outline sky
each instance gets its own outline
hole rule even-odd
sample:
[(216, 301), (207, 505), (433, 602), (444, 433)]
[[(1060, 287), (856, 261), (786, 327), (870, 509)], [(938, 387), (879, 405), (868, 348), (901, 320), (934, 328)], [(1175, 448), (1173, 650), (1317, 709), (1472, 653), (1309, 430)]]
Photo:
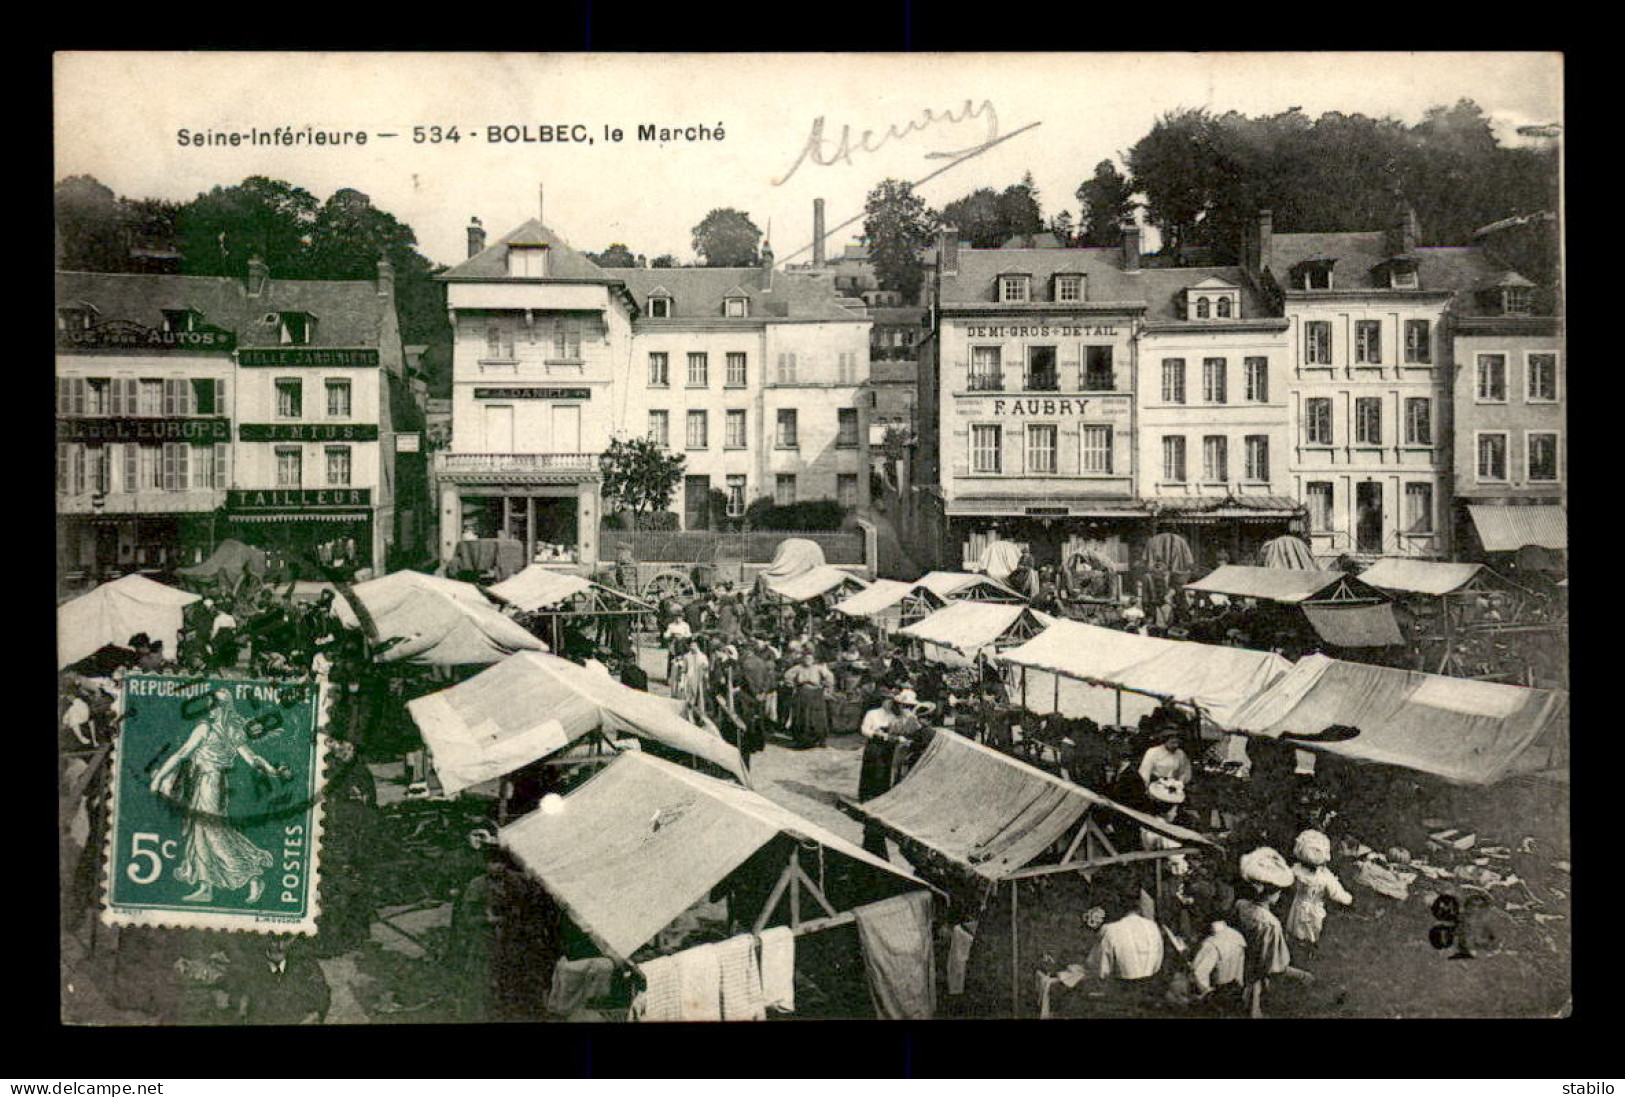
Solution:
[[(647, 256), (692, 257), (690, 229), (715, 207), (743, 208), (766, 231), (779, 262), (809, 259), (814, 198), (825, 198), (828, 229), (855, 217), (826, 244), (832, 255), (860, 232), (863, 197), (881, 179), (923, 180), (917, 191), (936, 208), (982, 185), (1002, 189), (1032, 172), (1047, 217), (1062, 208), (1077, 212), (1076, 189), (1102, 158), (1118, 160), (1168, 110), (1195, 107), (1257, 115), (1298, 107), (1311, 116), (1334, 110), (1418, 122), (1427, 108), (1472, 98), (1486, 111), (1504, 143), (1522, 143), (1517, 126), (1562, 122), (1562, 57), (1553, 53), (1409, 54), (645, 54), (135, 53), (59, 53), (54, 63), (55, 177), (90, 174), (123, 196), (189, 200), (200, 192), (257, 174), (287, 180), (324, 199), (342, 186), (361, 190), (416, 231), (423, 254), (452, 265), (466, 256), (466, 225), (477, 215), (493, 239), (537, 214), (572, 246), (596, 252), (618, 241)], [(367, 132), (366, 145), (182, 146), (177, 134), (273, 131)], [(492, 127), (563, 128), (592, 142), (489, 141)], [(639, 126), (720, 129), (722, 137), (639, 141)], [(441, 143), (414, 143), (414, 127), (443, 126)]]

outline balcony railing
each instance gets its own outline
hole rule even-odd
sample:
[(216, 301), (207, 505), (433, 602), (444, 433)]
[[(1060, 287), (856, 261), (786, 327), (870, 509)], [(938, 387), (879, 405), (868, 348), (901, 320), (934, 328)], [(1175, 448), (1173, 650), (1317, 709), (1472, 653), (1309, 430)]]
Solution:
[(1000, 373), (973, 373), (969, 375), (968, 390), (973, 391), (1004, 391), (1004, 374)]
[(599, 455), (587, 453), (545, 454), (525, 453), (438, 453), (435, 459), (436, 472), (443, 474), (474, 473), (537, 473), (599, 471)]

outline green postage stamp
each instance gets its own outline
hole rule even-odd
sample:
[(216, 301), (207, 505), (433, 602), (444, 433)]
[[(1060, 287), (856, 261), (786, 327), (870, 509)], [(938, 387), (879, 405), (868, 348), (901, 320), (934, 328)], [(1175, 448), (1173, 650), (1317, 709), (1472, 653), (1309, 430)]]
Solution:
[(117, 743), (106, 865), (106, 923), (314, 935), (318, 910), (318, 863), (324, 729), (317, 726), (321, 699), (310, 681), (252, 681), (130, 674), (123, 682), (123, 727)]

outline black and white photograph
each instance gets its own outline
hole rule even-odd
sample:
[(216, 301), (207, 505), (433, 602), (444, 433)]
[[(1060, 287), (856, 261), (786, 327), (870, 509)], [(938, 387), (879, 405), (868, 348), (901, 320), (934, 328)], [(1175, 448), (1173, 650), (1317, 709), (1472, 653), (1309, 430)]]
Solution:
[(440, 53), (64, 51), (52, 60), (60, 1024), (71, 1027), (1134, 1019), (1567, 1018), (1572, 1012), (1564, 56), (1558, 53)]

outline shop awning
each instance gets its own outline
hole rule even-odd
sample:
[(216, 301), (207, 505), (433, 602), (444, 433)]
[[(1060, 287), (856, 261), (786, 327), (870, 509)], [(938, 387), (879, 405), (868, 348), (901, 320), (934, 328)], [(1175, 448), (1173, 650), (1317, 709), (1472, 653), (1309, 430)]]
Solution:
[(574, 604), (585, 612), (653, 612), (653, 605), (637, 597), (571, 573), (533, 563), (514, 576), (488, 588), (489, 593), (525, 613), (530, 613), (557, 608), (578, 599)]
[(255, 524), (284, 524), (290, 522), (334, 523), (352, 523), (369, 521), (372, 516), (370, 512), (328, 512), (291, 511), (284, 513), (226, 514), (227, 521)]
[[(933, 571), (921, 577), (914, 585), (926, 589), (944, 601), (965, 600), (975, 600), (993, 602), (1026, 602), (1023, 596), (1000, 581), (987, 575), (965, 572)], [(1016, 552), (1016, 561), (1020, 555), (1019, 548)], [(1010, 561), (1011, 566), (1015, 566), (1015, 561)]]
[[(1560, 770), (1568, 766), (1568, 693), (1428, 674), (1310, 655), (1299, 661), (1286, 676), (1240, 709), (1231, 726), (1236, 730), (1273, 739), (1290, 734), (1294, 746), (1369, 762), (1396, 765), (1462, 784), (1489, 785), (1512, 775)], [(1335, 726), (1358, 728), (1358, 735), (1322, 742), (1297, 737), (1318, 735)]]
[(167, 652), (175, 654), (186, 605), (199, 601), (200, 596), (165, 585), (139, 575), (127, 575), (95, 588), (57, 608), (58, 669), (80, 661), (108, 645), (125, 646), (133, 635), (144, 632), (153, 640), (162, 641)]
[(507, 774), (557, 752), (594, 731), (637, 736), (702, 759), (743, 780), (746, 776), (737, 751), (713, 730), (694, 725), (681, 716), (681, 702), (632, 689), (607, 676), (547, 653), (519, 652), (456, 686), (410, 701), (407, 706), (432, 753), (442, 785), (451, 793)]
[(963, 869), (990, 881), (1000, 881), (1036, 860), (1058, 842), (1093, 808), (1126, 816), (1145, 828), (1189, 846), (1212, 846), (1210, 841), (1194, 831), (1125, 807), (1085, 787), (1067, 781), (945, 729), (940, 729), (909, 774), (888, 792), (852, 807), (898, 834), (927, 847)]
[(342, 623), (357, 628), (361, 622), (351, 602), (360, 601), (377, 631), (373, 639), (382, 648), (375, 657), (382, 662), (402, 661), (422, 665), (447, 666), (494, 664), (517, 651), (547, 651), (545, 643), (505, 616), (474, 585), (412, 571), (401, 571), (351, 586), (348, 598), (336, 599), (334, 609)]
[(1380, 590), (1403, 594), (1447, 595), (1464, 589), (1482, 574), (1490, 574), (1484, 566), (1479, 564), (1384, 558), (1373, 564), (1359, 575), (1361, 581)]
[[(1127, 689), (1157, 697), (1196, 704), (1219, 726), (1226, 726), (1240, 707), (1286, 674), (1292, 665), (1276, 654), (1247, 649), (1149, 637), (1069, 620), (1059, 620), (1028, 642), (1001, 652), (999, 661), (1026, 670), (1025, 704), (1031, 710), (1045, 713), (1058, 710), (1064, 715), (1111, 721), (1117, 701), (1095, 686)], [(1147, 706), (1139, 706), (1124, 717), (1131, 723)]]
[(1055, 619), (1021, 604), (956, 601), (900, 630), (898, 635), (950, 650), (967, 659), (973, 658), (979, 651), (996, 648), (1000, 643), (1019, 643), (1053, 623)]
[(915, 876), (749, 790), (635, 752), (624, 754), (563, 799), (562, 810), (553, 815), (539, 810), (500, 830), (500, 841), (547, 890), (606, 956), (625, 961), (765, 846), (782, 835), (857, 866), (871, 876), (894, 882), (899, 891), (926, 885)]
[(1259, 495), (1255, 496), (1231, 496), (1223, 499), (1191, 498), (1158, 498), (1158, 519), (1176, 523), (1215, 522), (1237, 519), (1286, 521), (1303, 510), (1303, 505), (1290, 497)]
[(1386, 603), (1372, 605), (1304, 605), (1303, 609), (1309, 622), (1319, 636), (1328, 643), (1340, 647), (1357, 648), (1395, 646), (1405, 642), (1394, 617), (1391, 604)]
[(1186, 590), (1257, 599), (1287, 604), (1298, 604), (1310, 599), (1330, 596), (1337, 592), (1340, 584), (1350, 584), (1350, 576), (1343, 572), (1234, 565), (1224, 565), (1200, 580), (1185, 585)]
[(195, 565), (176, 569), (176, 574), (187, 578), (210, 579), (223, 575), (234, 579), (245, 572), (263, 576), (268, 570), (268, 558), (264, 551), (234, 539), (226, 539), (218, 544), (207, 560)]
[(1565, 506), (1550, 504), (1514, 506), (1507, 505), (1471, 504), (1467, 508), (1485, 550), (1494, 552), (1515, 551), (1527, 545), (1556, 550), (1567, 550), (1567, 519)]

